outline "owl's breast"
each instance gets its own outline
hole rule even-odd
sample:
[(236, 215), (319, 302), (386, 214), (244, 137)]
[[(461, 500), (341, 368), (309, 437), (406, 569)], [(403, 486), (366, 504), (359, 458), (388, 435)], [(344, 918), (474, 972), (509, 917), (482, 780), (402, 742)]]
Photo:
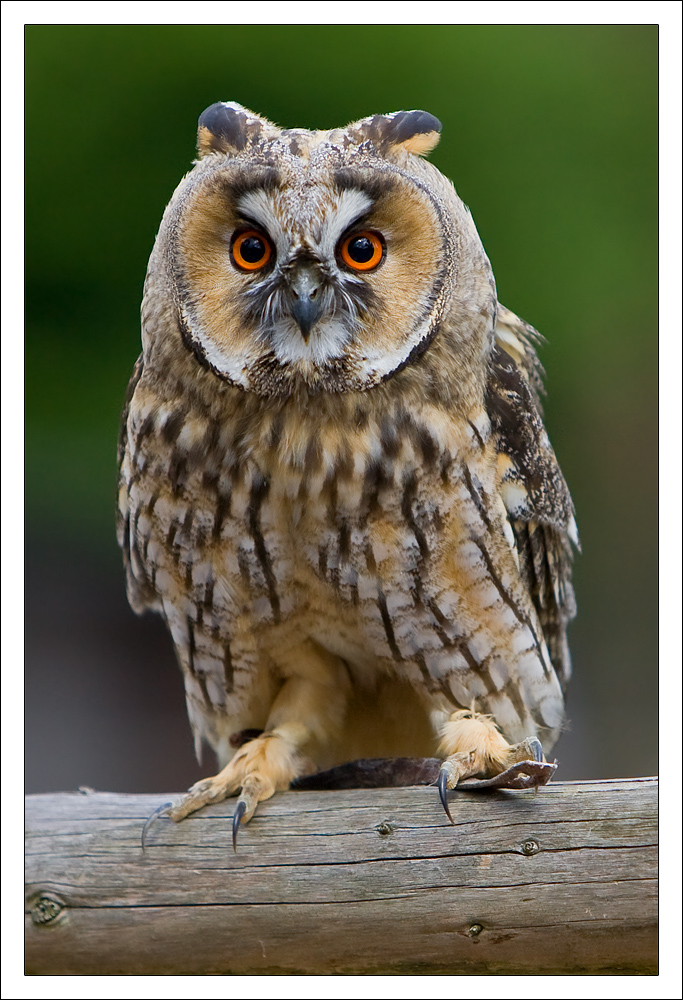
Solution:
[[(493, 519), (504, 521), (502, 505), (491, 488), (489, 510), (482, 515), (487, 481), (490, 488), (494, 480), (479, 457), (468, 464), (461, 455), (431, 468), (422, 461), (369, 462), (360, 472), (357, 467), (314, 479), (287, 469), (270, 473), (267, 498), (258, 510), (260, 540), (245, 541), (254, 554), (267, 551), (272, 561), (272, 576), (280, 593), (279, 613), (308, 617), (312, 627), (328, 635), (335, 622), (346, 622), (353, 631), (356, 644), (369, 655), (400, 664), (444, 650), (446, 632), (470, 627), (474, 619), (486, 618), (486, 609), (494, 600), (495, 591), (480, 575), (482, 556), (476, 542), (486, 534)], [(502, 531), (495, 547), (513, 564), (512, 553)], [(254, 581), (266, 582), (263, 573), (254, 572)], [(452, 643), (446, 655), (453, 661)]]
[[(396, 463), (392, 468), (376, 467), (372, 476), (337, 478), (318, 490), (312, 490), (284, 491), (277, 500), (277, 483), (272, 481), (273, 502), (263, 507), (265, 544), (283, 555), (282, 578), (290, 612), (306, 634), (364, 674), (393, 673), (446, 706), (468, 706), (474, 701), (497, 714), (508, 733), (529, 733), (539, 725), (552, 729), (557, 727), (562, 701), (532, 600), (520, 576), (517, 554), (497, 486), (495, 454), (482, 447), (452, 456), (447, 465)], [(533, 720), (527, 706), (536, 706)]]

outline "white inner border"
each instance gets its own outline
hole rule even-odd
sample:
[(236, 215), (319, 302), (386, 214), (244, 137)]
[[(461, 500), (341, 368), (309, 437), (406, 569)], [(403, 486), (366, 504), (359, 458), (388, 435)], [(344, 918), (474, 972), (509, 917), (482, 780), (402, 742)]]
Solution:
[[(661, 311), (660, 396), (661, 435), (660, 498), (663, 527), (660, 554), (661, 661), (666, 671), (666, 685), (662, 685), (662, 710), (681, 701), (681, 585), (679, 567), (681, 544), (681, 479), (679, 454), (681, 437), (680, 234), (681, 202), (681, 5), (676, 2), (611, 2), (543, 3), (431, 3), (421, 8), (434, 18), (420, 23), (456, 23), (659, 24), (660, 30), (660, 304)], [(248, 5), (208, 1), (195, 8), (177, 2), (5, 3), (2, 14), (2, 179), (3, 201), (2, 226), (2, 418), (3, 504), (2, 649), (5, 664), (23, 663), (23, 639), (15, 624), (23, 617), (23, 588), (19, 585), (23, 563), (23, 489), (15, 473), (23, 465), (23, 358), (15, 333), (23, 326), (23, 301), (16, 293), (23, 280), (22, 162), (23, 106), (23, 29), (25, 24), (131, 23), (156, 23), (161, 12), (181, 18), (177, 23), (218, 23), (227, 15), (232, 23), (254, 23), (253, 11)], [(18, 759), (22, 725), (15, 707), (23, 695), (19, 669), (3, 672), (3, 824), (6, 863), (3, 882), (3, 996), (12, 997), (117, 998), (139, 992), (147, 998), (186, 998), (188, 977), (24, 977), (20, 904), (23, 894), (22, 865), (23, 845), (22, 774)], [(660, 975), (656, 977), (618, 977), (613, 989), (608, 987), (610, 977), (524, 977), (533, 991), (556, 998), (589, 998), (612, 989), (621, 999), (680, 996), (680, 788), (677, 772), (681, 741), (676, 727), (663, 727), (661, 770), (665, 791), (661, 800), (661, 850), (666, 876), (661, 885)], [(265, 2), (258, 10), (271, 23), (309, 23), (313, 13), (319, 23), (380, 23), (389, 11), (395, 23), (414, 23), (414, 17), (401, 18), (402, 9), (413, 15), (413, 6), (350, 2), (343, 5), (293, 2), (286, 5)], [(415, 977), (372, 977), (367, 993), (383, 990), (394, 996), (430, 997), (447, 990), (448, 979), (457, 993), (467, 986), (480, 997), (498, 997), (503, 988), (497, 977), (487, 986), (487, 977), (429, 977), (437, 981), (421, 986)], [(190, 989), (199, 997), (219, 997), (244, 989), (257, 998), (276, 991), (304, 997), (317, 996), (322, 989), (301, 976), (282, 977), (279, 988), (267, 977), (205, 977), (203, 987)], [(363, 988), (346, 986), (336, 977), (327, 977), (329, 997), (344, 997)], [(188, 22), (186, 14), (200, 9), (208, 22)], [(506, 19), (512, 9), (527, 20), (509, 23)]]

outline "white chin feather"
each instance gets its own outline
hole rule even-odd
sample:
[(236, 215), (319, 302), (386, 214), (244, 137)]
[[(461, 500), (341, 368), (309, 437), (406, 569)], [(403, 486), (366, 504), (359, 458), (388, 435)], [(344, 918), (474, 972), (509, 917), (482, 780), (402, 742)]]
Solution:
[(281, 363), (307, 361), (317, 365), (322, 365), (334, 358), (339, 357), (351, 338), (351, 334), (346, 325), (338, 320), (331, 319), (319, 323), (312, 329), (308, 341), (305, 341), (297, 324), (293, 321), (283, 320), (275, 324), (268, 332), (268, 343)]

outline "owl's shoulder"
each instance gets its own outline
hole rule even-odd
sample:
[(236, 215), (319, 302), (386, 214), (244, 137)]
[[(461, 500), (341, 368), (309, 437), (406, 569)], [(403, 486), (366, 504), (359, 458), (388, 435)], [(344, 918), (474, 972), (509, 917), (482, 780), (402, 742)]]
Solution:
[(486, 388), (486, 406), (496, 444), (501, 475), (501, 491), (509, 515), (525, 520), (534, 518), (565, 532), (572, 540), (577, 541), (573, 503), (543, 422), (541, 399), (543, 370), (534, 347), (541, 338), (535, 330), (504, 307), (500, 307), (493, 348), (489, 360)]

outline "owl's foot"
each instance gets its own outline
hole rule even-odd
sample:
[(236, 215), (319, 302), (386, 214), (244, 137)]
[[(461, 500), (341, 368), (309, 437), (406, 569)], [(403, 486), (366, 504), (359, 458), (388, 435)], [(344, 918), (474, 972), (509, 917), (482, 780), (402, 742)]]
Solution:
[(293, 744), (276, 731), (271, 731), (249, 741), (241, 747), (225, 768), (216, 775), (195, 783), (184, 797), (166, 812), (176, 823), (206, 805), (219, 802), (241, 790), (233, 817), (233, 848), (236, 849), (237, 834), (241, 823), (247, 823), (253, 815), (259, 802), (268, 799), (277, 791), (287, 789), (291, 780), (301, 772), (301, 760)]
[(483, 780), (471, 781), (465, 786), (468, 790), (492, 788), (531, 788), (547, 783), (558, 765), (545, 762), (541, 744), (537, 738), (532, 737), (512, 746), (504, 738), (491, 718), (466, 710), (454, 713), (442, 731), (441, 750), (447, 755), (441, 766), (437, 783), (442, 804), (450, 822), (454, 822), (449, 809), (447, 792), (476, 775), (484, 775)]

